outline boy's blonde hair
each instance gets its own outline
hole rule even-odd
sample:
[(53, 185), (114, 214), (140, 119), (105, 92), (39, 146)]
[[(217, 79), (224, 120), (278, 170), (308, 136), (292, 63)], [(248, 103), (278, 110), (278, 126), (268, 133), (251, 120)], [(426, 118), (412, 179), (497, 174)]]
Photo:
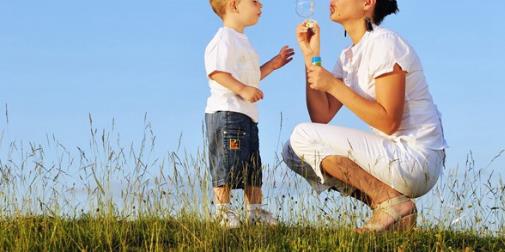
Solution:
[[(211, 6), (214, 12), (222, 19), (223, 19), (226, 12), (226, 6), (229, 2), (231, 0), (209, 0)], [(236, 0), (237, 4), (240, 0)]]

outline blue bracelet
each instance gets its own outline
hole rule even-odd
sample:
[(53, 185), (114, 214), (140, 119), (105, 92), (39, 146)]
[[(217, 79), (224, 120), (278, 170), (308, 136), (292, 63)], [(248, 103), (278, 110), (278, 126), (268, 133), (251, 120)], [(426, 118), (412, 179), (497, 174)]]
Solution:
[(312, 65), (321, 66), (322, 64), (321, 57), (317, 56), (313, 56), (315, 57), (312, 57), (312, 62), (311, 60)]

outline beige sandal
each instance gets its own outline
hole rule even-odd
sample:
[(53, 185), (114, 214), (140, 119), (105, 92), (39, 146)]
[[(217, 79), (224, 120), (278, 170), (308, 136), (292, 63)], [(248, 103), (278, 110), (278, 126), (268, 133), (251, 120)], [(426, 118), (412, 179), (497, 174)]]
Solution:
[(398, 197), (388, 200), (378, 205), (373, 211), (381, 211), (385, 213), (395, 220), (394, 221), (393, 224), (386, 226), (381, 224), (373, 223), (368, 223), (360, 230), (363, 232), (371, 232), (394, 231), (407, 231), (411, 230), (416, 226), (417, 210), (415, 207), (410, 214), (403, 216), (399, 215), (401, 214), (392, 208), (395, 206), (412, 200), (403, 195)]

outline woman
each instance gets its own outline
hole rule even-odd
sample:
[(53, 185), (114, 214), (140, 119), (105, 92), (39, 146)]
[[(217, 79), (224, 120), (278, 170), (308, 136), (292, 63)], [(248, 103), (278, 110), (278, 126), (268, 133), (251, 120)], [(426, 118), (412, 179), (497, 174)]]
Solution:
[[(316, 191), (333, 188), (363, 201), (373, 210), (373, 215), (359, 231), (409, 230), (416, 225), (417, 209), (412, 199), (424, 195), (435, 185), (444, 164), (446, 143), (444, 139), (440, 116), (429, 92), (420, 61), (412, 47), (395, 33), (378, 26), (387, 15), (398, 12), (396, 0), (330, 0), (330, 17), (332, 21), (341, 24), (352, 41), (352, 45), (344, 50), (331, 73), (322, 67), (311, 64), (311, 60), (320, 55), (320, 29), (316, 23), (311, 29), (305, 24), (299, 24), (296, 33), (298, 42), (305, 59), (307, 83), (306, 94), (308, 111), (312, 122), (297, 125), (283, 151), (284, 160), (290, 168), (307, 179)], [(342, 107), (346, 107), (371, 127), (372, 133), (335, 126), (327, 125)]]

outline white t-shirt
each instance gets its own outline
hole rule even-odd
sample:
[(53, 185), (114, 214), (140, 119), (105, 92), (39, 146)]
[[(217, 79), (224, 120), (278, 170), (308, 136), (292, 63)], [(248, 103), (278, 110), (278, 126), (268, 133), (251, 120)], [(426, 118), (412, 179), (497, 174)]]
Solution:
[(429, 91), (420, 60), (411, 46), (397, 34), (393, 32), (375, 25), (374, 30), (366, 33), (356, 45), (344, 49), (333, 71), (335, 77), (343, 80), (345, 84), (364, 97), (375, 100), (375, 78), (393, 71), (396, 63), (407, 73), (406, 78), (405, 103), (401, 124), (397, 132), (390, 136), (372, 127), (373, 132), (396, 141), (407, 141), (411, 146), (435, 150), (445, 149), (447, 144), (444, 138), (440, 114)]
[[(227, 27), (222, 27), (217, 32), (213, 39), (209, 43), (205, 52), (205, 64), (207, 76), (216, 71), (226, 72), (230, 74), (236, 79), (246, 85), (258, 88), (261, 76), (259, 57), (249, 41), (246, 35)], [(242, 113), (250, 117), (254, 122), (258, 122), (258, 112), (256, 104), (247, 101), (243, 99), (230, 90), (213, 80), (209, 78), (210, 94), (208, 98), (205, 113), (213, 113), (219, 111), (230, 111)]]

